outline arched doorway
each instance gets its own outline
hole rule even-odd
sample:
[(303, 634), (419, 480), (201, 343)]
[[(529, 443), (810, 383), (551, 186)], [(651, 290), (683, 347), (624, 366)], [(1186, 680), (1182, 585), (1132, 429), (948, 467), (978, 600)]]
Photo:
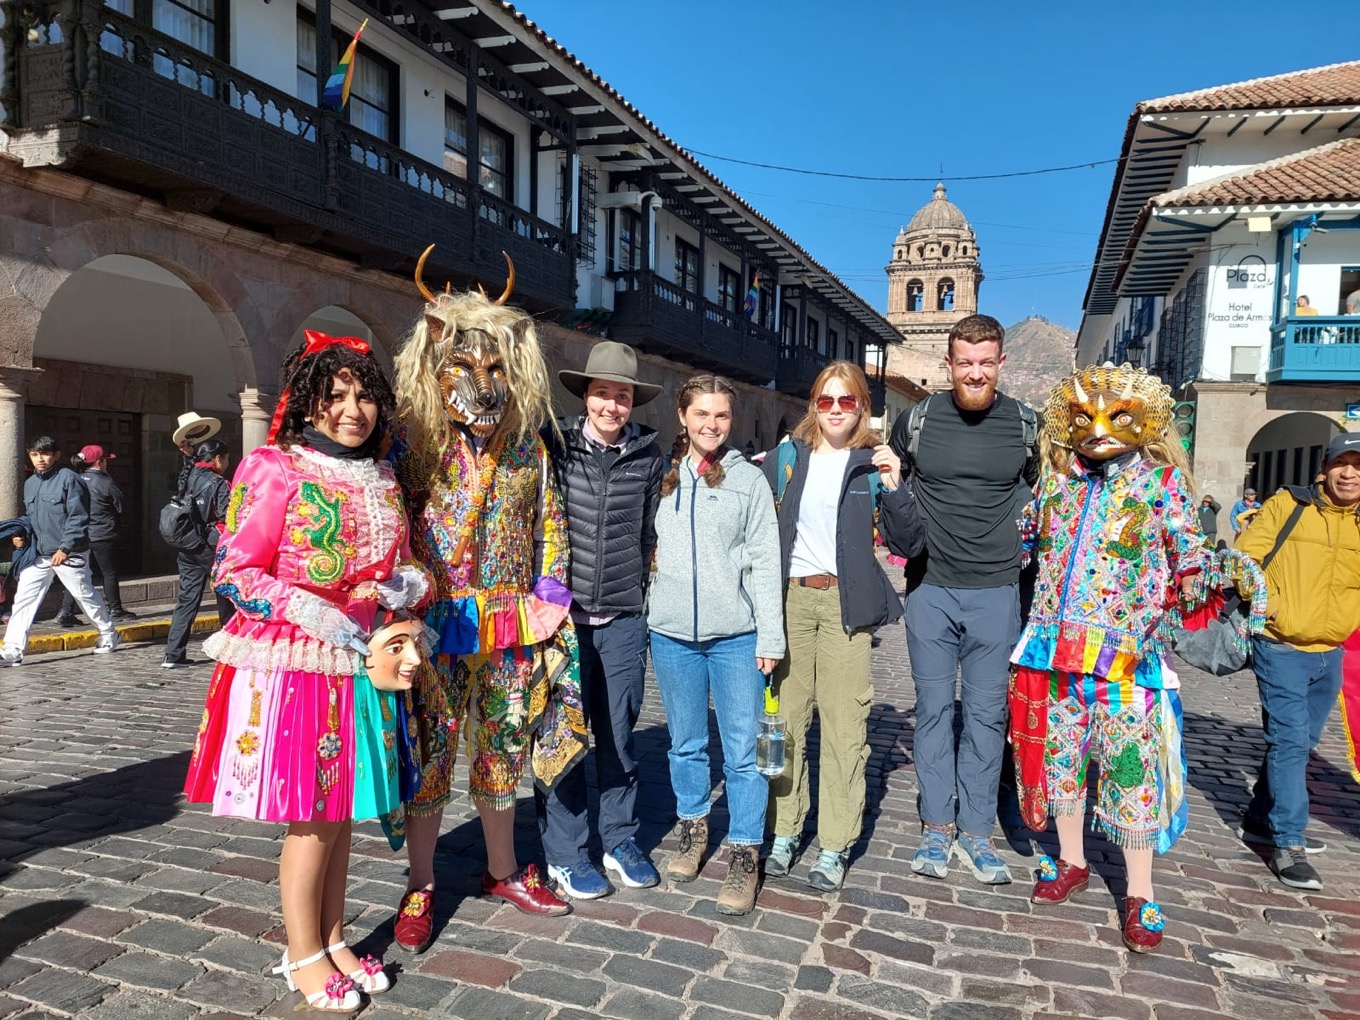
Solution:
[(1255, 489), (1263, 499), (1284, 485), (1305, 485), (1310, 483), (1320, 469), (1323, 454), (1330, 439), (1341, 430), (1335, 421), (1323, 415), (1310, 412), (1292, 412), (1272, 420), (1258, 430), (1247, 445), (1247, 484)]
[[(33, 364), (44, 371), (31, 383), (24, 415), (27, 435), (51, 434), (57, 439), (68, 459), (85, 445), (99, 444), (114, 454), (110, 473), (125, 495), (119, 546), (121, 569), (129, 575), (174, 572), (174, 553), (159, 538), (155, 523), (159, 509), (175, 490), (180, 456), (170, 439), (177, 416), (190, 408), (223, 420), (223, 437), (239, 451), (240, 409), (233, 396), (242, 386), (223, 333), (225, 325), (240, 331), (228, 306), (199, 281), (193, 287), (163, 266), (143, 258), (115, 253), (94, 259), (65, 279), (45, 306), (34, 337)], [(202, 295), (213, 298), (216, 309)]]

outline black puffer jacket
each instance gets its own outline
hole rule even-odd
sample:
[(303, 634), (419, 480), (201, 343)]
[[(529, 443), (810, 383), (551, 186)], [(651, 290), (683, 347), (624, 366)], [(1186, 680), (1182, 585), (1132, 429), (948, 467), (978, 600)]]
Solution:
[(187, 491), (196, 501), (199, 520), (204, 524), (204, 537), (207, 548), (216, 549), (222, 530), (217, 526), (225, 522), (232, 484), (225, 478), (210, 468), (194, 465), (187, 482)]
[(643, 611), (646, 584), (656, 543), (655, 518), (664, 461), (653, 429), (635, 424), (635, 437), (617, 454), (594, 447), (582, 435), (583, 418), (561, 418), (562, 442), (547, 430), (543, 431), (565, 505), (569, 528), (571, 583), (574, 605), (591, 614), (635, 613)]
[(119, 536), (119, 520), (123, 511), (123, 495), (119, 487), (107, 473), (99, 470), (88, 469), (79, 476), (89, 492), (90, 504), (90, 519), (88, 529), (89, 542), (106, 542), (116, 540)]

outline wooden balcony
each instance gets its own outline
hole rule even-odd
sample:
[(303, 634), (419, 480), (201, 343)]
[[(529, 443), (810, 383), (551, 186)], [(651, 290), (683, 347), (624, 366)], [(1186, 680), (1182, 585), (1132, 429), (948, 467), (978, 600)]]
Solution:
[(781, 352), (778, 364), (776, 386), (779, 391), (801, 398), (810, 397), (812, 386), (817, 376), (830, 360), (827, 356), (807, 347), (798, 347)]
[(567, 232), (488, 194), (466, 180), (235, 69), (93, 0), (67, 0), (59, 5), (37, 5), (59, 17), (43, 24), (26, 45), (17, 34), (7, 38), (3, 96), (10, 153), (29, 166), (50, 166), (163, 200), (173, 208), (200, 212), (382, 269), (405, 271), (425, 245), (437, 244), (429, 275), (502, 281), (502, 248), (515, 260), (518, 277), (516, 299), (533, 309), (574, 307), (573, 239)]
[(758, 385), (764, 385), (776, 378), (776, 334), (716, 304), (687, 291), (647, 270), (623, 273), (618, 280), (610, 331), (611, 337), (639, 348)]
[(1285, 319), (1272, 328), (1270, 355), (1266, 376), (1269, 383), (1298, 383), (1360, 382), (1360, 316), (1327, 317), (1311, 316)]

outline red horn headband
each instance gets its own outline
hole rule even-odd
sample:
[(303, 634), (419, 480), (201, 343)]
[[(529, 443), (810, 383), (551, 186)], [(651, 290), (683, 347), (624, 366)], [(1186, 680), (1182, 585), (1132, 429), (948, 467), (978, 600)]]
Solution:
[[(304, 330), (306, 344), (298, 360), (300, 362), (331, 347), (339, 345), (344, 346), (362, 355), (371, 355), (371, 348), (367, 342), (357, 337), (336, 337), (312, 330)], [(285, 386), (279, 398), (266, 439), (266, 445), (274, 445), (288, 407), (291, 393), (289, 386)]]

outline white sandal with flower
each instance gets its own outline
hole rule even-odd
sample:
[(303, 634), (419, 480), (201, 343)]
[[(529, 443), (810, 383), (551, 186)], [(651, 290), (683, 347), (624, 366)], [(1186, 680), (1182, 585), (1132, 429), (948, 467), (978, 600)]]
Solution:
[[(370, 954), (359, 958), (359, 967), (347, 976), (365, 993), (371, 996), (384, 992), (391, 987), (390, 981), (385, 971), (383, 960)], [(329, 955), (348, 947), (346, 941), (342, 940), (326, 948), (325, 952)]]
[[(303, 997), (307, 1008), (314, 1011), (346, 1014), (355, 1012), (362, 1004), (354, 980), (338, 972), (332, 972), (322, 990)], [(293, 977), (293, 972), (324, 959), (328, 954), (323, 950), (301, 961), (290, 962), (285, 949), (280, 966), (273, 968), (272, 973), (283, 975), (289, 991), (299, 991)]]

